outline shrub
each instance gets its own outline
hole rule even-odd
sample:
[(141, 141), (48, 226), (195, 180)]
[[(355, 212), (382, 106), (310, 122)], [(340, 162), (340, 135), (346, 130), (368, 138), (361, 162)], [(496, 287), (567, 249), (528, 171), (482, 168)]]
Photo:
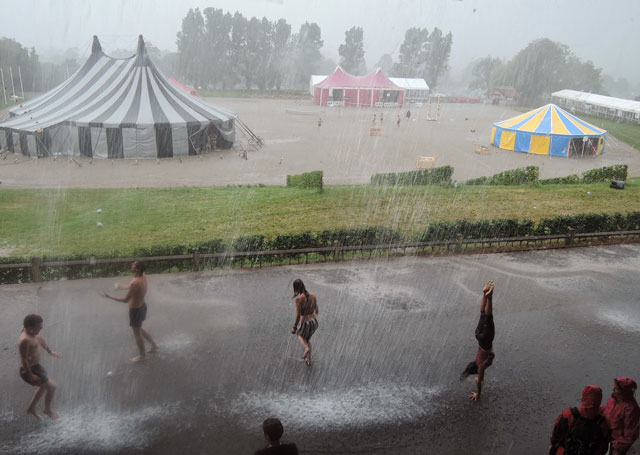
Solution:
[(321, 192), (323, 188), (323, 171), (319, 170), (306, 173), (294, 175), (287, 175), (286, 186), (289, 187), (316, 188)]
[(534, 227), (533, 221), (526, 219), (498, 219), (494, 220), (473, 220), (475, 221), (462, 220), (451, 222), (438, 222), (430, 224), (425, 230), (417, 235), (414, 240), (419, 242), (445, 240), (454, 240), (460, 233), (464, 238), (473, 239), (507, 237), (514, 237), (531, 235)]
[(332, 246), (335, 240), (346, 246), (377, 245), (382, 245), (399, 242), (403, 240), (403, 235), (399, 232), (383, 226), (375, 226), (371, 227), (351, 228), (325, 230), (317, 234), (318, 246), (327, 247)]
[(581, 177), (576, 174), (572, 174), (565, 177), (553, 178), (540, 180), (537, 182), (543, 185), (554, 184), (576, 184), (581, 183)]
[(623, 164), (621, 165), (617, 165), (599, 168), (583, 172), (582, 177), (583, 182), (588, 183), (602, 182), (612, 180), (627, 180), (628, 165)]
[(502, 172), (489, 177), (482, 177), (475, 179), (468, 180), (465, 184), (474, 185), (514, 185), (529, 184), (537, 182), (539, 175), (539, 168), (536, 166), (526, 166), (528, 167), (519, 168)]
[(398, 173), (392, 173), (376, 174), (371, 177), (371, 184), (376, 185), (393, 185), (404, 186), (427, 185), (443, 183), (450, 183), (454, 170), (453, 166), (443, 166), (431, 169), (424, 169)]

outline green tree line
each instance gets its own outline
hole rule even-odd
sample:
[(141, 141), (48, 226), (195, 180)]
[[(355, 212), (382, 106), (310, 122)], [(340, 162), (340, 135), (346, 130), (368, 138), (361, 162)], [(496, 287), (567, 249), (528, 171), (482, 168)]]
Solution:
[(470, 88), (487, 91), (496, 86), (512, 86), (517, 90), (519, 97), (519, 103), (523, 105), (536, 105), (548, 99), (553, 92), (564, 89), (570, 89), (587, 92), (604, 94), (602, 68), (596, 68), (592, 61), (584, 61), (572, 53), (568, 46), (542, 37), (530, 43), (516, 54), (513, 58), (507, 61), (489, 56), (479, 60), (473, 66)]

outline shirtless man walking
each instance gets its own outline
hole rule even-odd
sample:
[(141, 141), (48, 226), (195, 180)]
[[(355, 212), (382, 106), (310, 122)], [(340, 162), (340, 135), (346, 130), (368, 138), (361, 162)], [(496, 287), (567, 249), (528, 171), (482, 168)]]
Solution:
[(41, 316), (36, 314), (30, 314), (25, 317), (23, 325), (24, 327), (19, 337), (18, 344), (21, 363), (20, 374), (21, 378), (27, 383), (37, 388), (37, 389), (28, 407), (26, 412), (32, 415), (39, 420), (43, 420), (43, 417), (36, 411), (36, 405), (44, 393), (45, 395), (45, 401), (44, 414), (53, 419), (59, 418), (58, 414), (52, 410), (51, 405), (56, 388), (56, 384), (48, 378), (46, 370), (40, 364), (40, 346), (50, 355), (57, 358), (62, 358), (61, 354), (52, 350), (40, 334), (43, 327), (43, 320)]
[(159, 348), (149, 333), (141, 325), (146, 318), (147, 310), (147, 306), (145, 302), (145, 297), (148, 287), (146, 274), (144, 276), (145, 266), (142, 262), (137, 261), (132, 263), (131, 267), (134, 277), (128, 285), (123, 285), (117, 284), (115, 288), (127, 290), (127, 294), (122, 298), (118, 298), (110, 295), (106, 292), (102, 290), (101, 295), (105, 297), (119, 302), (128, 303), (129, 307), (129, 319), (140, 354), (130, 359), (131, 362), (139, 362), (146, 359), (146, 355), (144, 343), (145, 338), (151, 345), (150, 353), (157, 351)]
[(478, 342), (478, 348), (475, 360), (469, 363), (459, 378), (462, 380), (473, 374), (478, 374), (474, 380), (476, 384), (476, 392), (472, 392), (468, 397), (474, 401), (479, 399), (481, 394), (485, 369), (492, 365), (495, 355), (493, 351), (493, 342), (495, 335), (495, 330), (492, 309), (492, 301), (494, 286), (493, 281), (488, 281), (482, 291), (481, 309), (479, 321), (475, 332), (475, 336)]

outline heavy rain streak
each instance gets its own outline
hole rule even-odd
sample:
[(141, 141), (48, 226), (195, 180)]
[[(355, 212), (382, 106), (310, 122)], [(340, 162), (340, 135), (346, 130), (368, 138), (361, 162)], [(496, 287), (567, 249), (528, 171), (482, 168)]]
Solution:
[(640, 72), (636, 39), (640, 8), (637, 1), (553, 0), (388, 0), (82, 1), (8, 0), (0, 16), (0, 454), (101, 454), (475, 454), (640, 455), (637, 385), (640, 374)]

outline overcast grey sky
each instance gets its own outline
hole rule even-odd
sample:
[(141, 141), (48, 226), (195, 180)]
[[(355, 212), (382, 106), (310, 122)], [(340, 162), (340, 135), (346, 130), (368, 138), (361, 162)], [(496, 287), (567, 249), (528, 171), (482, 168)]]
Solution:
[(640, 0), (216, 0), (2, 0), (4, 14), (0, 14), (0, 35), (13, 38), (27, 46), (34, 46), (41, 54), (52, 48), (63, 49), (77, 46), (82, 52), (88, 51), (92, 35), (97, 34), (105, 49), (134, 48), (138, 33), (162, 49), (176, 50), (176, 34), (180, 29), (182, 19), (190, 7), (205, 8), (211, 6), (232, 12), (239, 11), (246, 17), (284, 18), (297, 30), (304, 20), (320, 24), (324, 41), (323, 55), (337, 59), (337, 48), (344, 40), (344, 31), (355, 25), (363, 27), (367, 65), (373, 66), (383, 53), (392, 53), (395, 58), (407, 28), (414, 26), (431, 28), (438, 27), (453, 34), (453, 45), (450, 63), (455, 73), (473, 59), (490, 55), (508, 59), (535, 38), (546, 37), (567, 44), (578, 57), (592, 61), (606, 73), (640, 84), (640, 52), (638, 48), (640, 24)]

